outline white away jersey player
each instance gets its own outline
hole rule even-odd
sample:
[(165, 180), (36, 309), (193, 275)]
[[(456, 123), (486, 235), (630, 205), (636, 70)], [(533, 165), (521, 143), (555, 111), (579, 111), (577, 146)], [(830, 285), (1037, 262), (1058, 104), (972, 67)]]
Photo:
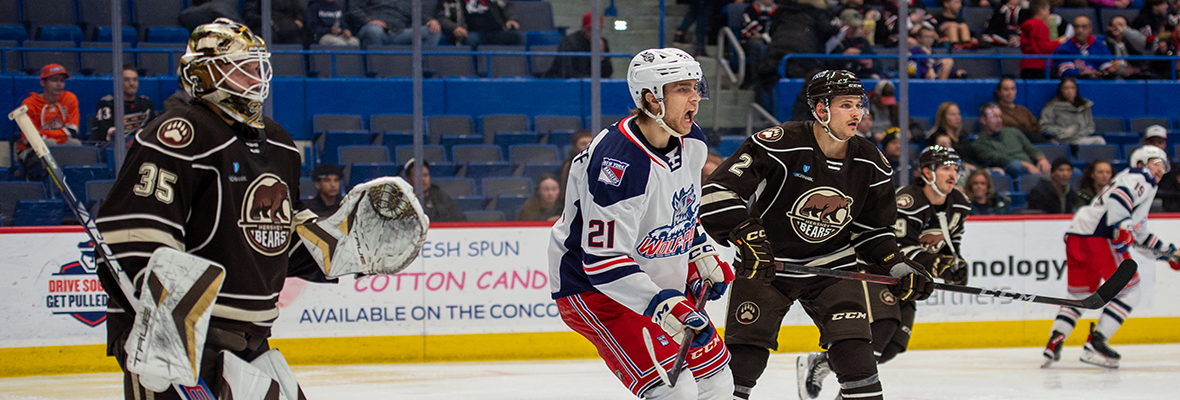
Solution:
[(1156, 257), (1164, 257), (1170, 255), (1166, 250), (1170, 244), (1163, 242), (1147, 228), (1147, 217), (1158, 188), (1156, 181), (1149, 170), (1145, 168), (1130, 168), (1117, 174), (1102, 192), (1098, 194), (1090, 204), (1082, 207), (1075, 214), (1066, 233), (1081, 236), (1103, 237), (1109, 239), (1113, 238), (1113, 227), (1117, 227), (1121, 220), (1130, 219), (1134, 227), (1135, 246), (1151, 252)]
[(699, 127), (694, 124), (690, 133), (681, 138), (672, 137), (666, 153), (655, 149), (644, 140), (635, 123), (635, 116), (630, 116), (603, 131), (585, 150), (573, 159), (569, 176), (563, 216), (552, 229), (552, 240), (549, 247), (551, 290), (554, 299), (586, 292), (600, 292), (641, 315), (656, 294), (663, 289), (684, 290), (687, 276), (688, 253), (697, 234), (701, 171), (707, 154), (705, 138)]

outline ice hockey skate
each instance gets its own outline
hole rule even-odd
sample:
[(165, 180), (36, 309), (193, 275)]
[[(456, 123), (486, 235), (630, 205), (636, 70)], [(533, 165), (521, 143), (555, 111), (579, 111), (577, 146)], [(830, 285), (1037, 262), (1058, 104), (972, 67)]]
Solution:
[(808, 400), (815, 399), (819, 394), (822, 388), (823, 381), (831, 372), (827, 359), (827, 352), (812, 352), (797, 358), (797, 373), (798, 391), (800, 400)]
[(1107, 345), (1107, 338), (1101, 333), (1094, 330), (1094, 324), (1091, 324), (1091, 330), (1089, 338), (1084, 346), (1080, 361), (1101, 367), (1115, 369), (1119, 367), (1119, 361), (1122, 357)]
[(1067, 336), (1063, 332), (1053, 331), (1051, 337), (1043, 353), (1045, 359), (1041, 367), (1042, 368), (1048, 368), (1055, 362), (1060, 361), (1063, 344)]

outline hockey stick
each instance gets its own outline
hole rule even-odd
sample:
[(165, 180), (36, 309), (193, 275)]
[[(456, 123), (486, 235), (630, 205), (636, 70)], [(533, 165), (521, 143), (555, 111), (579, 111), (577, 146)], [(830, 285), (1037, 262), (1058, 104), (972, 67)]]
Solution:
[[(1059, 298), (966, 286), (935, 283), (935, 288), (940, 290), (949, 291), (1029, 302), (1093, 309), (1100, 309), (1121, 292), (1137, 272), (1137, 263), (1130, 258), (1122, 262), (1114, 273), (1098, 288), (1096, 292), (1081, 300)], [(889, 276), (805, 266), (785, 263), (775, 262), (779, 270), (789, 272), (810, 274), (829, 277), (890, 285), (899, 283), (900, 279)]]
[(134, 310), (138, 313), (141, 308), (132, 283), (123, 269), (115, 259), (110, 256), (112, 252), (101, 236), (93, 220), (85, 209), (80, 204), (65, 182), (65, 177), (45, 143), (40, 134), (27, 115), (27, 107), (23, 105), (8, 114), (8, 118), (16, 122), (29, 144), (48, 172), (54, 184), (61, 192), (67, 204), (83, 226), (85, 231), (95, 246), (96, 260), (105, 259), (119, 286)]

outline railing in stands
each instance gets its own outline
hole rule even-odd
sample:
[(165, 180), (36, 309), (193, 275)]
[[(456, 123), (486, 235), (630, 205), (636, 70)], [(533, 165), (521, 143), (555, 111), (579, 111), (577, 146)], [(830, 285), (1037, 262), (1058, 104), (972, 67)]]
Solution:
[[(717, 51), (718, 58), (717, 69), (717, 87), (718, 91), (723, 90), (724, 79), (728, 78), (734, 91), (736, 92), (744, 80), (746, 68), (746, 58), (744, 50), (736, 37), (728, 26), (721, 28), (718, 34), (717, 43), (718, 48)], [(713, 101), (714, 106), (713, 121), (713, 126), (714, 132), (720, 128), (720, 123), (721, 101)], [(735, 73), (729, 64), (729, 57), (725, 57), (727, 44), (731, 46), (738, 59), (737, 72)], [(747, 132), (751, 129), (748, 125)]]
[[(918, 54), (910, 55), (910, 59), (940, 59), (944, 58), (959, 59), (982, 59), (1005, 60), (1017, 59), (1072, 60), (1116, 60), (1143, 61), (1171, 61), (1171, 79), (1176, 81), (1177, 77), (1176, 65), (1180, 57), (1172, 56), (1085, 56), (1061, 54), (1038, 55), (1030, 54), (972, 54), (950, 53), (948, 54)], [(778, 69), (780, 76), (785, 76), (786, 62), (791, 59), (894, 59), (898, 56), (894, 54), (867, 54), (853, 55), (809, 53), (785, 54), (780, 61)], [(1046, 76), (1052, 76), (1052, 62), (1047, 62), (1045, 66)], [(900, 69), (906, 66), (899, 66)]]
[[(591, 57), (591, 52), (522, 51), (483, 51), (423, 50), (422, 55), (461, 55), (482, 56), (486, 57), (488, 70), (491, 70), (493, 58), (497, 56), (542, 56)], [(277, 49), (271, 50), (271, 54), (332, 55), (332, 76), (336, 76), (337, 55), (412, 55), (412, 50), (293, 50)], [(9, 51), (24, 52), (65, 52), (88, 53), (109, 53), (111, 49), (99, 48), (87, 48), (67, 47), (63, 48), (23, 47), (0, 47), (0, 73), (24, 71), (7, 71), (7, 59)], [(185, 49), (154, 49), (126, 48), (122, 51), (135, 54), (140, 53), (184, 53)], [(633, 55), (628, 53), (604, 52), (602, 57), (631, 59)], [(175, 71), (174, 59), (169, 57), (169, 71)]]

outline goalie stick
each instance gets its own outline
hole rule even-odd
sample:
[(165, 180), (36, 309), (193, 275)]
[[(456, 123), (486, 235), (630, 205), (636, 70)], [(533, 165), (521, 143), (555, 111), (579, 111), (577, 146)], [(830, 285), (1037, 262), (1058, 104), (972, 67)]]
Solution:
[[(655, 353), (651, 337), (647, 328), (643, 328), (643, 335), (647, 349), (659, 376), (664, 383), (670, 387), (674, 387), (681, 370), (686, 362), (687, 356), (692, 342), (697, 333), (685, 325), (685, 335), (680, 344), (676, 358), (674, 359), (671, 371), (665, 371)], [(696, 310), (703, 313), (709, 291), (712, 287), (712, 283), (705, 280), (701, 292), (697, 297)]]
[[(1031, 294), (1013, 292), (939, 283), (935, 283), (935, 288), (940, 290), (1030, 302), (1082, 308), (1087, 309), (1100, 309), (1121, 292), (1137, 272), (1137, 262), (1127, 259), (1122, 262), (1114, 273), (1091, 295), (1081, 300), (1067, 299)], [(805, 266), (778, 262), (774, 262), (780, 271), (809, 274), (851, 280), (855, 280), (890, 285), (899, 283), (900, 279), (889, 276)]]
[(39, 132), (27, 115), (27, 107), (23, 105), (8, 114), (8, 118), (16, 123), (49, 174), (55, 186), (60, 190), (66, 203), (76, 216), (94, 245), (96, 253), (96, 260), (106, 260), (106, 264), (113, 274), (121, 290), (137, 314), (141, 309), (134, 286), (124, 270), (116, 260), (110, 256), (112, 252), (102, 237), (89, 213), (80, 204), (65, 182), (65, 176), (43, 140)]

